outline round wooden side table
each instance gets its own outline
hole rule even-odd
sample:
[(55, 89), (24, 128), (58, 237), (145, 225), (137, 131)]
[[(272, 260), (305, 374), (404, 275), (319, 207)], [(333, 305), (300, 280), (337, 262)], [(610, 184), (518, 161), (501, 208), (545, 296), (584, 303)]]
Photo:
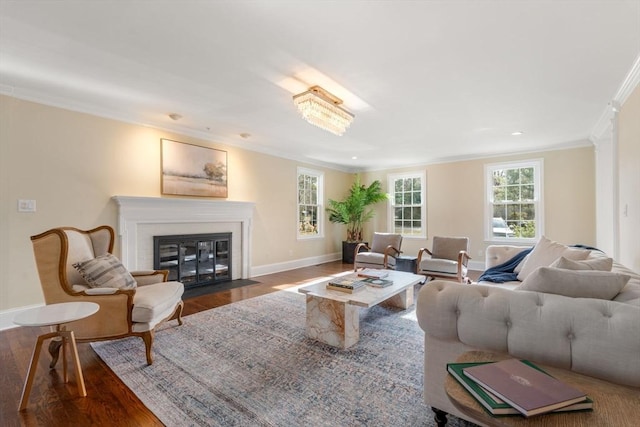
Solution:
[[(640, 389), (628, 386), (620, 385), (562, 369), (550, 367), (535, 363), (554, 377), (571, 385), (585, 392), (593, 401), (593, 411), (587, 411), (552, 413), (539, 415), (528, 418), (519, 415), (494, 417), (487, 412), (451, 375), (447, 376), (445, 383), (445, 390), (452, 404), (470, 419), (487, 426), (498, 427), (529, 426), (551, 427), (555, 426), (570, 427), (596, 426), (600, 427), (611, 426), (638, 426), (637, 422), (640, 418)], [(481, 351), (471, 351), (462, 354), (455, 362), (476, 362), (497, 361), (512, 357), (508, 355)]]
[(18, 325), (35, 327), (48, 326), (56, 326), (56, 331), (39, 336), (35, 345), (21, 398), (19, 409), (21, 411), (26, 409), (36, 370), (43, 342), (48, 339), (58, 337), (62, 338), (63, 366), (63, 375), (64, 383), (68, 382), (65, 344), (70, 343), (73, 362), (79, 395), (83, 397), (87, 395), (73, 331), (67, 330), (64, 324), (91, 316), (99, 310), (99, 305), (92, 302), (68, 302), (37, 307), (20, 313), (14, 317), (13, 322)]

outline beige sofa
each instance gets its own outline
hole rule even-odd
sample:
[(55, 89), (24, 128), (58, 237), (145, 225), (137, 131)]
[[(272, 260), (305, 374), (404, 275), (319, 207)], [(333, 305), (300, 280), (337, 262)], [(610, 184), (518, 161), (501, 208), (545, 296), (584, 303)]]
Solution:
[[(640, 388), (640, 275), (615, 262), (611, 271), (623, 273), (631, 277), (624, 288), (611, 300), (591, 298), (576, 298), (549, 293), (515, 290), (520, 282), (462, 285), (454, 282), (442, 281), (429, 282), (419, 291), (416, 310), (419, 324), (425, 332), (424, 377), (424, 401), (436, 411), (437, 419), (442, 419), (443, 412), (466, 418), (452, 404), (445, 394), (443, 385), (446, 377), (446, 364), (453, 361), (465, 351), (482, 350), (506, 353), (516, 357), (566, 369), (616, 383)], [(506, 261), (525, 248), (512, 246), (491, 246), (487, 249), (486, 268), (491, 267)], [(606, 257), (602, 253), (592, 250), (587, 259)]]

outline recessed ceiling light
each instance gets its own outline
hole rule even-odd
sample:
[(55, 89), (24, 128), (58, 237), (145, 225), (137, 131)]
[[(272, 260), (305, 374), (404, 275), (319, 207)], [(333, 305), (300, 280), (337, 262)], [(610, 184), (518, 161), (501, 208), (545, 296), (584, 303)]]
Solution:
[(514, 131), (516, 132), (512, 132), (513, 137), (514, 136), (518, 136), (523, 134), (523, 132), (521, 131)]
[(182, 118), (183, 117), (179, 114), (175, 113), (171, 113), (167, 115), (173, 120), (176, 121)]
[(357, 159), (357, 156), (352, 156), (352, 159), (355, 160)]
[(240, 133), (239, 136), (244, 139), (247, 139), (251, 137), (251, 135), (252, 134), (244, 132), (246, 133)]

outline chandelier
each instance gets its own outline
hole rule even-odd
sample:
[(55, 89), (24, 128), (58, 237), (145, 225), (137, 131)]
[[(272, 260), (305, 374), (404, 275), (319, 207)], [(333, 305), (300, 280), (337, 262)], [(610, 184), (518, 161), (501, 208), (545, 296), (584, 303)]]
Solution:
[(342, 100), (336, 97), (325, 90), (318, 86), (313, 86), (304, 92), (293, 96), (293, 101), (306, 121), (316, 126), (340, 136), (344, 133), (354, 119), (354, 115), (340, 106)]

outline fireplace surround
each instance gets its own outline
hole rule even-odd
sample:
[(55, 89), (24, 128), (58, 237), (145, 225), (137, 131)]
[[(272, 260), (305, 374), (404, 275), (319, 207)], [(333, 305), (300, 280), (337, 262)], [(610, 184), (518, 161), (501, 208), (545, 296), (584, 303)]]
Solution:
[(118, 224), (117, 229), (120, 257), (125, 267), (131, 270), (153, 270), (153, 237), (160, 235), (218, 233), (232, 233), (232, 279), (250, 279), (251, 228), (255, 203), (237, 201), (122, 196), (112, 196), (118, 208)]

